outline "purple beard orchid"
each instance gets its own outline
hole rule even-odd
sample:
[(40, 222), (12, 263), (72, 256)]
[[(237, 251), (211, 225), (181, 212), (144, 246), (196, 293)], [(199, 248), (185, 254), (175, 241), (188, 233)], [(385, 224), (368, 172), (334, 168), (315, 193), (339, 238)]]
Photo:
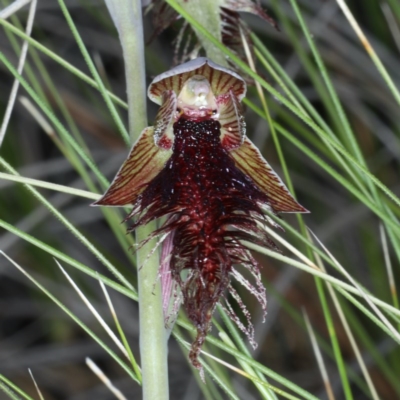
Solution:
[[(135, 221), (127, 232), (132, 232), (139, 226), (164, 217), (164, 222), (151, 236), (167, 237), (163, 246), (162, 275), (168, 269), (174, 285), (179, 288), (185, 311), (197, 330), (197, 336), (192, 345), (189, 357), (195, 367), (201, 369), (198, 355), (210, 328), (212, 315), (219, 300), (223, 299), (227, 313), (247, 335), (254, 347), (253, 330), (249, 313), (231, 283), (232, 277), (256, 296), (265, 313), (266, 307), (265, 289), (262, 284), (259, 267), (249, 250), (242, 244), (243, 240), (277, 248), (264, 230), (265, 223), (278, 227), (266, 213), (303, 213), (308, 211), (297, 203), (285, 186), (246, 135), (246, 127), (241, 111), (241, 102), (246, 92), (246, 84), (239, 75), (212, 62), (206, 58), (198, 58), (155, 77), (147, 92), (151, 100), (160, 105), (154, 126), (144, 130), (104, 196), (94, 204), (109, 206), (134, 206), (127, 218)], [(240, 320), (227, 300), (228, 293), (237, 302), (248, 323), (247, 328)], [(240, 263), (256, 281), (254, 285), (237, 271)], [(167, 290), (171, 292), (171, 281)]]

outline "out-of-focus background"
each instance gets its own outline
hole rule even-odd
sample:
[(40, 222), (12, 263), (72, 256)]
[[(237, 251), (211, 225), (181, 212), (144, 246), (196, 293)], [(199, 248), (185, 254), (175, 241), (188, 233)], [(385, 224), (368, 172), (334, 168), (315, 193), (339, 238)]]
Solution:
[[(6, 259), (0, 255), (0, 373), (33, 396), (37, 396), (28, 369), (32, 372), (45, 400), (114, 399), (113, 395), (86, 366), (85, 357), (92, 358), (128, 399), (140, 399), (141, 389), (99, 345)], [(399, 106), (335, 1), (298, 0), (298, 4), (327, 69), (369, 170), (395, 193), (399, 194)], [(263, 324), (259, 305), (250, 297), (244, 300), (252, 313), (258, 347), (253, 355), (259, 362), (322, 399), (328, 399), (304, 322), (302, 310), (306, 311), (320, 344), (335, 399), (347, 398), (332, 347), (325, 317), (314, 278), (291, 265), (254, 253), (261, 264), (268, 297), (268, 316)], [(299, 200), (312, 213), (305, 216), (305, 222), (343, 266), (363, 285), (376, 296), (391, 304), (391, 299), (378, 217), (315, 162), (282, 136), (280, 144)], [(99, 169), (111, 180), (128, 152), (99, 92), (39, 51), (31, 48), (23, 74), (69, 131), (82, 139), (82, 148), (87, 147)], [(65, 143), (61, 144), (57, 129), (45, 132), (20, 100), (30, 95), (21, 87), (0, 152), (0, 156), (23, 176), (91, 191), (76, 170), (76, 164)], [(328, 112), (329, 96), (289, 1), (261, 2), (280, 27), (280, 32), (256, 16), (243, 14), (244, 20), (344, 144), (347, 139), (334, 113)], [(0, 219), (91, 268), (112, 277), (96, 257), (21, 184), (0, 179)], [(122, 99), (126, 99), (124, 65), (117, 33), (103, 1), (65, 0), (68, 9), (100, 75), (108, 88)], [(24, 268), (114, 349), (98, 323), (60, 271), (52, 255), (3, 226), (0, 232), (0, 249)], [(397, 344), (354, 306), (340, 299), (379, 398), (391, 400), (400, 398), (400, 352)], [(136, 285), (136, 273), (128, 256), (122, 249), (99, 209), (90, 207), (91, 200), (39, 188), (40, 193), (94, 244), (132, 284)], [(397, 87), (400, 80), (400, 21), (396, 2), (372, 0), (362, 2), (354, 0), (347, 3)], [(57, 1), (39, 0), (32, 33), (33, 38), (86, 74), (90, 73)], [(145, 18), (147, 84), (156, 75), (170, 68), (174, 57), (174, 42), (179, 31), (180, 21), (156, 36), (150, 11)], [(168, 345), (171, 399), (199, 399), (206, 398), (188, 363), (185, 353), (172, 337)], [(372, 398), (346, 333), (325, 287), (335, 333), (353, 398), (359, 400)], [(326, 154), (324, 145), (311, 145), (315, 133), (290, 114), (277, 99), (267, 94), (272, 117), (320, 156), (341, 175), (346, 175)], [(248, 106), (246, 111), (247, 133), (279, 175), (283, 174), (267, 122)], [(138, 308), (136, 302), (110, 289), (112, 299), (134, 354), (138, 358)], [(68, 266), (68, 271), (102, 316), (112, 325), (109, 309), (97, 281)], [(9, 30), (1, 28), (0, 51), (16, 67), (22, 41)], [(4, 64), (0, 62), (0, 117), (4, 116), (14, 78)], [(238, 397), (246, 400), (262, 398), (249, 381), (227, 370)], [(25, 29), (29, 6), (25, 6), (7, 20), (14, 27)], [(388, 245), (395, 277), (398, 283), (399, 263)], [(259, 74), (276, 88), (275, 81), (261, 65)], [(148, 102), (149, 125), (153, 120), (157, 106)], [(253, 86), (247, 96), (257, 105), (261, 105)], [(284, 220), (298, 229), (295, 216), (283, 215)], [(219, 390), (209, 398), (229, 398)], [(120, 115), (127, 125), (126, 110), (120, 108)], [(392, 203), (387, 206), (398, 216), (398, 210)], [(10, 1), (0, 1), (0, 8), (4, 8)], [(0, 391), (0, 399), (9, 398)]]

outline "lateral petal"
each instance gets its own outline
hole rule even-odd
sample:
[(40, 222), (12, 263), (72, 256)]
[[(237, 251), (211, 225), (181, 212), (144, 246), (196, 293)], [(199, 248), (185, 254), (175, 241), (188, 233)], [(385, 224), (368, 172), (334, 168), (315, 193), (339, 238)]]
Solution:
[(240, 103), (232, 91), (230, 91), (228, 96), (223, 99), (216, 99), (219, 107), (219, 121), (221, 125), (221, 142), (223, 147), (228, 150), (236, 148), (242, 144), (244, 140), (246, 132), (246, 125), (243, 117), (241, 114), (241, 105)]
[(177, 97), (174, 91), (170, 90), (166, 90), (162, 95), (162, 104), (160, 108), (157, 113), (155, 122), (154, 131), (154, 139), (157, 146), (167, 150), (171, 148), (174, 140), (173, 127), (173, 121), (174, 115), (176, 111), (177, 105)]
[(160, 172), (172, 154), (172, 150), (167, 150), (156, 146), (154, 139), (154, 127), (146, 127), (143, 131), (128, 156), (107, 191), (94, 205), (123, 206), (135, 203), (138, 197), (143, 191), (151, 180)]
[(257, 147), (246, 137), (242, 145), (234, 149), (229, 153), (235, 162), (237, 167), (251, 178), (258, 187), (266, 193), (269, 198), (270, 205), (274, 212), (291, 213), (308, 213), (308, 211), (298, 203), (290, 193), (283, 182), (263, 157)]

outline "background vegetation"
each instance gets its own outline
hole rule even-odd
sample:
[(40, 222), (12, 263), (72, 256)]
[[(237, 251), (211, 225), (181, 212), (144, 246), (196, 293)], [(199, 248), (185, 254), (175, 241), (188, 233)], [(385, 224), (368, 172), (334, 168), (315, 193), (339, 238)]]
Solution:
[[(248, 89), (246, 118), (249, 136), (311, 214), (301, 219), (285, 214), (280, 222), (286, 231), (276, 233), (282, 255), (258, 248), (255, 254), (261, 265), (269, 300), (267, 320), (263, 323), (259, 305), (243, 291), (244, 300), (252, 313), (259, 347), (254, 352), (221, 312), (215, 314), (215, 326), (204, 350), (216, 357), (204, 356), (207, 385), (202, 384), (196, 371), (189, 368), (186, 346), (194, 333), (182, 314), (169, 342), (169, 382), (171, 399), (279, 398), (322, 399), (400, 399), (400, 314), (396, 291), (400, 268), (399, 186), (400, 36), (400, 5), (394, 0), (347, 1), (351, 15), (346, 17), (343, 1), (273, 0), (261, 3), (279, 23), (280, 33), (256, 16), (242, 15), (252, 29), (258, 75), (238, 61), (239, 68), (262, 86), (263, 98), (255, 87)], [(34, 17), (32, 33), (24, 34), (29, 18), (29, 4), (0, 22), (0, 115), (5, 116), (7, 107), (13, 108), (9, 122), (2, 122), (0, 160), (1, 167), (0, 226), (0, 276), (0, 398), (40, 398), (27, 368), (30, 368), (44, 399), (112, 399), (122, 395), (105, 386), (84, 362), (89, 356), (127, 399), (141, 398), (140, 375), (136, 362), (139, 356), (136, 260), (130, 248), (134, 238), (124, 235), (123, 210), (104, 210), (88, 206), (102, 192), (125, 158), (129, 145), (124, 66), (118, 35), (103, 1), (39, 1)], [(155, 38), (150, 14), (144, 18), (147, 80), (171, 67), (179, 23)], [(63, 267), (128, 351), (119, 348), (58, 267)], [(22, 80), (16, 70), (25, 38), (30, 43)], [(121, 327), (114, 322), (106, 297), (97, 279), (105, 282)], [(10, 95), (15, 77), (21, 83), (14, 107), (10, 105)], [(158, 107), (148, 103), (149, 125)], [(0, 9), (11, 2), (2, 0)], [(362, 28), (356, 32), (350, 22)], [(29, 278), (15, 266), (21, 266)]]

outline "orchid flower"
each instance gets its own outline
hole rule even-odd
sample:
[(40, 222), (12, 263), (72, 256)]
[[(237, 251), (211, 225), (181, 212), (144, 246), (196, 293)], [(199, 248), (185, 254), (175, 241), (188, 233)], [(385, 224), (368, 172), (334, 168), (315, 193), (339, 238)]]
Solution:
[[(162, 252), (161, 268), (168, 266), (173, 285), (168, 283), (169, 292), (174, 284), (179, 287), (185, 311), (198, 332), (190, 351), (189, 357), (194, 367), (202, 369), (197, 357), (211, 325), (211, 319), (217, 304), (221, 299), (228, 314), (249, 337), (251, 344), (255, 346), (249, 313), (231, 282), (233, 278), (255, 295), (265, 312), (266, 298), (259, 267), (249, 250), (242, 244), (244, 240), (276, 248), (264, 229), (267, 223), (277, 227), (267, 213), (301, 213), (308, 212), (292, 196), (284, 184), (246, 135), (246, 125), (241, 112), (241, 102), (246, 92), (246, 83), (238, 74), (218, 65), (206, 58), (198, 58), (155, 77), (147, 91), (151, 100), (160, 105), (154, 126), (144, 129), (108, 190), (96, 204), (110, 206), (134, 205), (127, 219), (135, 219), (128, 232), (153, 220), (164, 218), (164, 222), (151, 236), (168, 237)], [(248, 322), (247, 328), (241, 321), (228, 301), (228, 295), (237, 302)], [(249, 281), (239, 273), (239, 263), (254, 277), (255, 284)]]
[[(274, 27), (278, 29), (276, 22), (264, 11), (260, 5), (252, 0), (213, 0), (209, 1), (199, 0), (182, 0), (178, 2), (186, 11), (200, 21), (210, 33), (239, 57), (245, 61), (247, 60), (243, 46), (242, 33), (249, 46), (250, 50), (252, 50), (249, 32), (246, 23), (240, 18), (240, 13), (244, 12), (253, 14), (268, 22)], [(184, 22), (175, 41), (175, 64), (177, 64), (197, 57), (201, 49), (204, 49), (208, 57), (227, 67), (228, 65), (226, 58), (220, 55), (219, 51), (215, 52), (211, 43), (199, 32)], [(155, 27), (155, 34), (159, 34), (175, 22), (180, 19), (180, 15), (163, 0), (150, 0), (147, 10), (151, 10), (153, 23)], [(235, 68), (233, 64), (229, 67)]]

